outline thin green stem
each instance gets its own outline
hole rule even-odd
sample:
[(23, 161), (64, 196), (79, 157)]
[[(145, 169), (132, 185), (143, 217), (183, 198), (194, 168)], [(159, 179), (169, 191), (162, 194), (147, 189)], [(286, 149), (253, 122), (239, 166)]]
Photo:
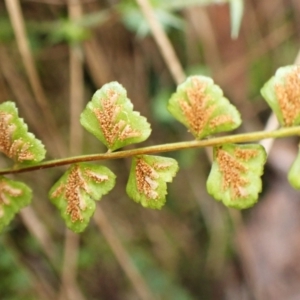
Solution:
[(271, 138), (281, 138), (291, 136), (300, 135), (300, 126), (294, 126), (296, 127), (283, 128), (273, 131), (262, 131), (217, 137), (198, 141), (198, 140), (165, 144), (158, 145), (116, 152), (109, 152), (102, 154), (83, 155), (53, 160), (46, 161), (35, 165), (11, 168), (0, 170), (0, 175), (26, 172), (50, 168), (82, 162), (106, 160), (125, 158), (140, 155), (168, 152), (194, 148), (201, 148), (222, 145), (228, 143), (244, 143)]

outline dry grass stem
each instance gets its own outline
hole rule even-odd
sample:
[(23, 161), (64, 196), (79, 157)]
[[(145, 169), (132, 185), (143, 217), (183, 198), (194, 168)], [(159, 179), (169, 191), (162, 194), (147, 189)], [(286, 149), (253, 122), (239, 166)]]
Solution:
[(165, 61), (168, 68), (173, 78), (177, 84), (182, 83), (186, 77), (183, 69), (180, 62), (170, 41), (166, 34), (161, 25), (156, 18), (155, 14), (148, 0), (136, 0), (145, 18), (148, 22), (152, 32), (154, 38)]
[(120, 265), (131, 282), (137, 294), (141, 300), (155, 300), (156, 298), (152, 293), (144, 279), (142, 275), (136, 267), (132, 261), (131, 257), (127, 252), (113, 228), (105, 215), (102, 209), (97, 205), (94, 217), (94, 220), (99, 229), (103, 234), (114, 254)]
[(16, 38), (16, 41), (30, 82), (35, 98), (35, 100), (39, 106), (46, 123), (47, 123), (49, 127), (48, 134), (53, 141), (57, 150), (58, 154), (62, 155), (66, 154), (65, 144), (61, 138), (59, 131), (57, 127), (49, 106), (49, 102), (46, 97), (42, 87), (38, 73), (36, 69), (34, 61), (27, 38), (23, 16), (19, 0), (5, 0), (6, 5)]

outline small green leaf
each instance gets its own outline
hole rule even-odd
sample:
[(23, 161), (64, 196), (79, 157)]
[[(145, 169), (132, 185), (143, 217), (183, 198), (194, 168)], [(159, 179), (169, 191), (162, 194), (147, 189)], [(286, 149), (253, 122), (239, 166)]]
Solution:
[(156, 156), (143, 155), (141, 156), (137, 156), (133, 158), (129, 178), (126, 189), (127, 193), (131, 199), (145, 207), (156, 209), (161, 209), (166, 202), (167, 186), (166, 182), (171, 182), (173, 178), (179, 169), (177, 161), (171, 158)]
[(196, 7), (197, 6), (204, 6), (216, 4), (226, 3), (230, 1), (231, 0), (184, 0), (186, 1), (178, 0), (168, 0), (162, 1), (158, 0), (158, 3), (160, 3), (160, 7), (163, 9), (170, 10), (179, 10)]
[(0, 152), (2, 152), (17, 163), (25, 163), (29, 164), (38, 162), (44, 159), (45, 155), (45, 149), (43, 145), (40, 140), (36, 139), (34, 135), (28, 132), (28, 128), (23, 119), (18, 117), (18, 112), (16, 107), (13, 102), (8, 101), (1, 104), (0, 107)]
[[(140, 10), (136, 5), (137, 4), (131, 5), (126, 4), (124, 5), (119, 5), (119, 10), (121, 13), (124, 24), (128, 29), (136, 33), (138, 38), (144, 38), (150, 34), (151, 32), (149, 25), (142, 14)], [(181, 17), (170, 11), (164, 9), (160, 9), (158, 5), (158, 7), (153, 7), (154, 9), (153, 11), (157, 19), (162, 26), (166, 33), (171, 28), (179, 29), (179, 30), (184, 28), (184, 23)], [(163, 1), (159, 1), (159, 5), (160, 3)]]
[(140, 116), (138, 112), (133, 111), (133, 106), (131, 102), (127, 97), (126, 91), (123, 86), (116, 82), (112, 82), (105, 85), (95, 93), (92, 99), (88, 104), (86, 108), (81, 115), (80, 121), (83, 127), (98, 138), (102, 142), (106, 145), (108, 149), (112, 151), (130, 144), (142, 142), (148, 138), (151, 132), (150, 126), (145, 117)]
[(49, 193), (49, 197), (53, 204), (60, 210), (62, 218), (66, 221), (67, 227), (77, 233), (81, 232), (85, 229), (89, 222), (89, 221), (95, 210), (95, 200), (100, 200), (102, 196), (108, 193), (115, 186), (115, 175), (107, 168), (103, 166), (89, 164), (87, 163), (73, 164), (51, 189)]
[(28, 186), (21, 182), (11, 180), (4, 177), (0, 175), (0, 233), (6, 225), (14, 218), (15, 214), (19, 212), (22, 208), (30, 204), (32, 197), (32, 191)]
[(53, 27), (50, 36), (50, 40), (55, 43), (64, 42), (68, 42), (72, 44), (80, 43), (81, 42), (89, 38), (90, 37), (90, 33), (87, 28), (86, 28), (79, 22), (71, 20), (59, 20)]
[(288, 179), (292, 187), (296, 189), (300, 189), (300, 150), (299, 148), (298, 154), (289, 171), (288, 175)]
[(262, 95), (278, 118), (279, 122), (282, 126), (294, 126), (300, 124), (300, 66), (293, 65), (279, 68), (276, 72), (274, 76), (265, 84), (261, 90)]
[(207, 187), (208, 193), (212, 195), (217, 200), (221, 200), (226, 206), (241, 209), (249, 208), (257, 202), (258, 196), (262, 188), (261, 176), (263, 173), (264, 164), (267, 156), (264, 148), (258, 144), (237, 145), (231, 144), (228, 144), (214, 148), (214, 159), (210, 173), (207, 182)]
[(183, 83), (178, 86), (176, 94), (175, 92), (169, 101), (168, 109), (175, 118), (186, 126), (196, 139), (201, 139), (209, 135), (214, 134), (219, 132), (230, 131), (238, 127), (241, 123), (240, 115), (236, 108), (224, 97), (221, 89), (215, 84), (211, 78), (203, 76), (191, 76)]

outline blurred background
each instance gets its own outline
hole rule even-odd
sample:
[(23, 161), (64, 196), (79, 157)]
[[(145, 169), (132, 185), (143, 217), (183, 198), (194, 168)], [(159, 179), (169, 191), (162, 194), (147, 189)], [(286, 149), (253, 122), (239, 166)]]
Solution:
[[(257, 205), (253, 208), (240, 212), (226, 208), (208, 195), (204, 186), (211, 166), (204, 150), (189, 150), (165, 154), (178, 160), (180, 171), (168, 189), (167, 203), (161, 211), (146, 210), (129, 199), (125, 192), (130, 165), (130, 159), (102, 162), (117, 175), (117, 186), (99, 202), (95, 216), (84, 233), (76, 235), (67, 230), (58, 212), (48, 200), (48, 190), (67, 168), (59, 168), (20, 174), (13, 177), (28, 184), (35, 191), (32, 205), (24, 209), (0, 236), (0, 298), (7, 300), (57, 299), (64, 300), (136, 300), (166, 299), (175, 300), (217, 299), (236, 300), (300, 300), (300, 195), (287, 184), (286, 174), (297, 152), (297, 138), (287, 138), (275, 142), (271, 149), (263, 178), (264, 187)], [(46, 145), (48, 159), (84, 154), (106, 152), (104, 146), (79, 126), (79, 115), (95, 91), (107, 82), (118, 81), (126, 88), (136, 110), (148, 118), (153, 130), (151, 136), (142, 146), (189, 140), (193, 139), (184, 127), (173, 119), (166, 109), (166, 103), (182, 77), (193, 74), (210, 75), (242, 114), (243, 124), (236, 133), (264, 130), (272, 113), (260, 95), (260, 88), (274, 73), (278, 67), (294, 63), (299, 49), (300, 25), (300, 2), (296, 0), (244, 0), (244, 13), (238, 38), (231, 38), (231, 22), (234, 18), (228, 1), (176, 0), (152, 1), (153, 11), (171, 43), (159, 47), (156, 42), (157, 33), (152, 34), (141, 8), (145, 1), (115, 0), (1, 0), (0, 5), (0, 103), (9, 100), (15, 101), (30, 130)], [(171, 49), (177, 56), (167, 55), (172, 62), (164, 60), (163, 52)], [(0, 168), (9, 167), (9, 162), (1, 155)], [(169, 70), (175, 65), (180, 66), (175, 73)]]

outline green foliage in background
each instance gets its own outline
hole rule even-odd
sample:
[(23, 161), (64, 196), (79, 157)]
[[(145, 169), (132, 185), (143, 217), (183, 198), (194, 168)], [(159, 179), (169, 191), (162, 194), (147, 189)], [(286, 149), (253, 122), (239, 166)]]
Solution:
[(9, 248), (2, 237), (0, 240), (0, 254), (1, 252), (0, 261), (0, 274), (1, 278), (0, 282), (1, 298), (4, 300), (19, 300), (20, 296), (25, 300), (30, 300), (34, 299), (34, 295), (32, 292), (30, 277), (23, 267), (18, 264), (15, 257), (13, 249)]

